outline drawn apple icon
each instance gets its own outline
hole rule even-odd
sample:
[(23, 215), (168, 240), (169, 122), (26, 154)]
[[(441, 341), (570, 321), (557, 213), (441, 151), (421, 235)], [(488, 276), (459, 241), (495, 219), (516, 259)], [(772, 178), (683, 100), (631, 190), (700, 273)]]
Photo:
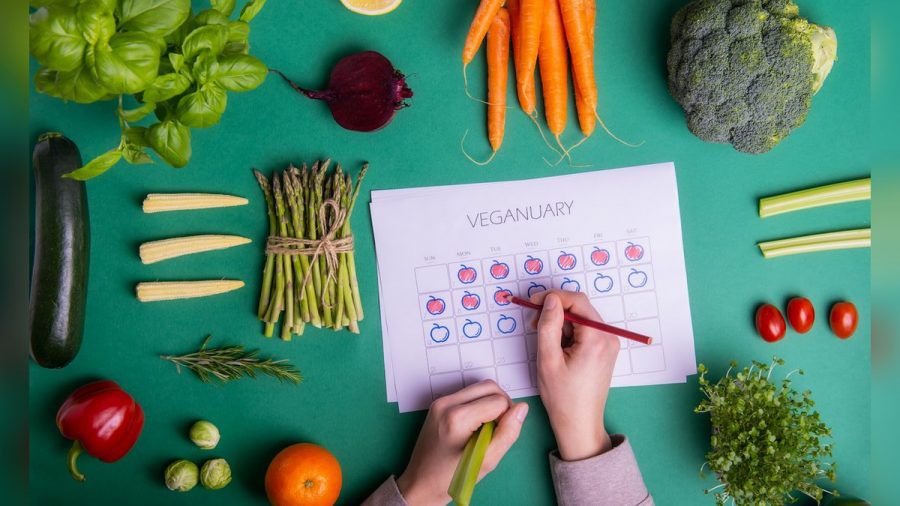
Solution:
[(494, 301), (497, 305), (501, 306), (505, 306), (511, 304), (509, 299), (512, 295), (510, 290), (498, 287), (493, 296)]
[(499, 280), (504, 279), (508, 276), (509, 272), (509, 268), (508, 264), (494, 260), (494, 262), (491, 266), (489, 272), (493, 278)]
[(593, 251), (591, 253), (590, 258), (592, 263), (597, 266), (602, 266), (608, 264), (610, 257), (610, 252), (606, 249), (602, 249), (598, 247), (594, 247)]
[(466, 337), (471, 339), (479, 337), (482, 331), (482, 325), (478, 322), (467, 319), (465, 323), (462, 328), (463, 333)]
[(435, 323), (430, 331), (430, 338), (436, 343), (442, 343), (448, 340), (450, 335), (450, 332), (448, 328), (444, 326)]
[(573, 254), (561, 251), (557, 259), (557, 264), (559, 268), (566, 271), (571, 270), (576, 266), (577, 260)]
[(546, 286), (535, 282), (531, 282), (527, 290), (527, 294), (530, 299), (533, 293), (539, 293), (547, 290)]
[(541, 259), (528, 256), (524, 264), (524, 268), (527, 273), (531, 275), (535, 275), (540, 273), (543, 269), (543, 263)]
[(580, 292), (581, 290), (580, 283), (577, 281), (565, 277), (563, 283), (561, 283), (560, 288), (565, 291)]
[(611, 291), (613, 287), (614, 282), (612, 277), (606, 276), (599, 272), (593, 282), (595, 290), (602, 293)]
[(470, 284), (474, 282), (477, 276), (477, 273), (475, 269), (471, 267), (465, 265), (461, 265), (457, 275), (460, 282), (466, 284)]
[(431, 295), (426, 304), (426, 309), (429, 314), (434, 315), (439, 315), (443, 313), (445, 309), (446, 305), (443, 299), (437, 298)]
[(505, 315), (501, 315), (496, 324), (498, 331), (503, 334), (509, 334), (516, 330), (517, 323), (515, 319)]
[(628, 282), (632, 287), (636, 288), (640, 288), (646, 285), (648, 278), (647, 274), (645, 272), (632, 268), (628, 276)]
[(464, 309), (468, 310), (472, 310), (477, 309), (480, 305), (481, 300), (479, 296), (466, 291), (464, 295), (461, 300), (461, 303)]
[(626, 258), (631, 261), (637, 261), (641, 259), (644, 254), (644, 248), (640, 245), (629, 242), (627, 246), (624, 251)]

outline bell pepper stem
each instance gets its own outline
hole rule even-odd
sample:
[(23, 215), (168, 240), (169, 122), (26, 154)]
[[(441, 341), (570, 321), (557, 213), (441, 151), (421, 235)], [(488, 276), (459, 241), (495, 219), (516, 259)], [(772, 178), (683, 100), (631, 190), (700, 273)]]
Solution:
[(67, 459), (68, 468), (71, 475), (76, 481), (83, 482), (85, 481), (85, 476), (78, 470), (76, 462), (78, 458), (84, 450), (80, 442), (76, 440), (68, 452)]

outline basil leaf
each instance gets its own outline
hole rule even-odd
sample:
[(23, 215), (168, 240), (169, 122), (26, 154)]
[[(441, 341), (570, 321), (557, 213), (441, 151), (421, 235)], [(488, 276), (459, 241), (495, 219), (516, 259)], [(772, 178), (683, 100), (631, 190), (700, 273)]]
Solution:
[(118, 148), (107, 152), (95, 158), (81, 168), (63, 175), (64, 178), (85, 181), (102, 174), (120, 161), (122, 157), (122, 153)]
[(173, 70), (176, 72), (180, 72), (184, 68), (184, 64), (185, 60), (183, 55), (179, 53), (173, 53), (168, 53), (168, 57), (172, 66)]
[(185, 95), (179, 100), (176, 110), (176, 114), (180, 122), (192, 128), (207, 128), (218, 123), (226, 108), (227, 102), (227, 94), (222, 88), (214, 84), (203, 86), (195, 92)]
[(222, 13), (226, 16), (230, 16), (233, 12), (236, 4), (235, 0), (211, 0), (211, 4), (214, 9)]
[(190, 0), (121, 0), (120, 13), (120, 24), (119, 28), (132, 31), (140, 31), (150, 34), (164, 36), (174, 31), (187, 20), (190, 14)]
[(111, 92), (117, 94), (131, 94), (140, 92), (152, 83), (158, 72), (160, 56), (160, 47), (153, 38), (138, 32), (117, 33), (112, 37), (107, 45), (98, 46), (92, 56), (89, 50), (89, 58), (94, 60), (92, 70), (96, 78)]
[(216, 57), (212, 56), (209, 52), (204, 50), (205, 51), (201, 52), (192, 66), (191, 70), (191, 74), (197, 84), (204, 85), (211, 81), (218, 69), (218, 64)]
[(225, 26), (219, 25), (206, 25), (198, 28), (192, 31), (185, 39), (182, 46), (182, 53), (187, 60), (191, 60), (203, 49), (209, 50), (211, 54), (216, 55), (221, 53), (227, 41), (228, 30)]
[(113, 11), (101, 3), (87, 2), (80, 4), (77, 10), (77, 20), (83, 36), (86, 41), (91, 44), (108, 41), (116, 31), (116, 23), (113, 15)]
[(91, 72), (84, 66), (71, 71), (59, 71), (43, 68), (36, 73), (35, 80), (35, 86), (39, 92), (65, 100), (69, 100), (79, 103), (93, 103), (110, 97), (110, 93), (96, 80)]
[(241, 12), (239, 19), (245, 22), (250, 22), (258, 14), (265, 4), (267, 0), (250, 0), (244, 7)]
[(144, 92), (142, 98), (146, 102), (162, 102), (179, 95), (185, 92), (192, 84), (190, 78), (180, 73), (171, 73), (169, 74), (159, 75), (153, 82)]
[(164, 37), (165, 42), (170, 46), (177, 47), (181, 46), (185, 38), (194, 28), (193, 21), (190, 17), (178, 27), (178, 28)]
[(123, 119), (128, 122), (137, 122), (144, 118), (155, 110), (156, 104), (152, 102), (147, 102), (136, 108), (128, 110), (124, 110), (120, 113)]
[(128, 144), (140, 147), (149, 147), (146, 137), (148, 130), (146, 127), (135, 127), (133, 126), (126, 129), (123, 133), (127, 145)]
[(227, 25), (230, 21), (228, 17), (220, 11), (213, 9), (208, 9), (203, 11), (202, 11), (195, 16), (193, 20), (195, 26), (216, 25)]
[(267, 67), (259, 60), (254, 57), (247, 55), (233, 55), (224, 57), (218, 61), (218, 69), (214, 77), (215, 81), (225, 89), (229, 91), (248, 91), (256, 88), (263, 83), (268, 73)]
[(132, 164), (148, 164), (153, 163), (153, 159), (148, 155), (144, 149), (139, 146), (126, 143), (122, 150), (122, 157), (128, 162)]
[(70, 71), (78, 68), (83, 64), (84, 54), (87, 43), (82, 36), (74, 9), (63, 6), (55, 6), (48, 8), (42, 8), (29, 15), (29, 40), (30, 52), (40, 64), (61, 71)]
[(228, 42), (240, 42), (244, 43), (248, 42), (250, 27), (248, 23), (241, 21), (236, 21), (228, 23), (228, 36), (227, 38)]
[(176, 120), (170, 120), (151, 125), (146, 135), (147, 140), (155, 152), (164, 160), (173, 167), (178, 168), (185, 166), (191, 157), (190, 134), (190, 129)]

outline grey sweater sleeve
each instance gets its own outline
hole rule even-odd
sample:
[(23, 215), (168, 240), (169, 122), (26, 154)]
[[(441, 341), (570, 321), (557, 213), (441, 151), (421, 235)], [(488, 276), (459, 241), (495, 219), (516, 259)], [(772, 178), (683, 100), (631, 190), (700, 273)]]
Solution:
[(394, 476), (391, 476), (363, 502), (361, 506), (408, 506), (397, 486)]
[(653, 506), (654, 502), (645, 485), (629, 442), (624, 435), (611, 435), (613, 448), (607, 452), (597, 456), (578, 461), (563, 461), (556, 452), (552, 452), (549, 457), (552, 477), (559, 506), (603, 505), (608, 506)]

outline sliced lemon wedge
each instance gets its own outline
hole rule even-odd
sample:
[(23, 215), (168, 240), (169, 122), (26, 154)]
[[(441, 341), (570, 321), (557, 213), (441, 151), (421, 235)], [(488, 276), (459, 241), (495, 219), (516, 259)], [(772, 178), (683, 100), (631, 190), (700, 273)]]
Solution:
[(396, 9), (402, 2), (402, 0), (341, 0), (341, 3), (348, 9), (356, 13), (372, 16), (377, 16), (389, 13)]

